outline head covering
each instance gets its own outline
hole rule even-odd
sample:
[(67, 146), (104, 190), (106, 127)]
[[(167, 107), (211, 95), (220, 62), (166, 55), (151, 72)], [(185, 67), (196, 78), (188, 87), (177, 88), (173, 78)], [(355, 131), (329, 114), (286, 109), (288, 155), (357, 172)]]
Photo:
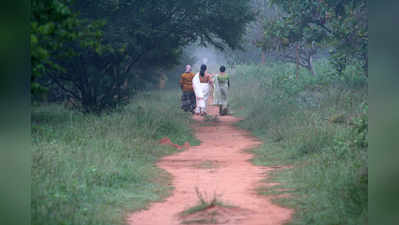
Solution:
[(191, 72), (191, 65), (186, 65), (185, 73), (186, 71), (186, 73)]

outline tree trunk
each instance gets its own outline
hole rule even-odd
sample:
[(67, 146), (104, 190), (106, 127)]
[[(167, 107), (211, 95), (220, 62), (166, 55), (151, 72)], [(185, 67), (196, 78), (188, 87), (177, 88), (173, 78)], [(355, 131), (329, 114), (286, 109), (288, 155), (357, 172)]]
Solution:
[(367, 52), (365, 56), (364, 55), (364, 60), (365, 62), (363, 66), (364, 74), (368, 79), (368, 57)]
[(262, 51), (262, 64), (265, 64), (265, 53), (266, 52)]
[(308, 68), (310, 72), (311, 72), (313, 76), (316, 76), (312, 62), (313, 60), (312, 61), (312, 56), (310, 55), (308, 59)]
[(299, 59), (300, 61), (299, 56), (299, 42), (296, 47), (296, 79), (298, 79), (299, 75)]

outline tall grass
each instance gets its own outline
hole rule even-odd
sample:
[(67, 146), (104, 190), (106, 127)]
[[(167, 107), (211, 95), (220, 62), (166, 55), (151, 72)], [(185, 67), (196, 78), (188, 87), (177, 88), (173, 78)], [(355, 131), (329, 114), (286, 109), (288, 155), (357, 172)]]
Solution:
[(261, 66), (252, 65), (240, 66), (234, 71), (231, 91), (232, 107), (237, 114), (245, 119), (238, 125), (249, 130), (259, 137), (264, 140), (264, 145), (255, 150), (254, 163), (261, 165), (291, 165), (290, 169), (282, 169), (272, 173), (272, 179), (281, 184), (272, 188), (260, 189), (259, 192), (265, 194), (275, 194), (290, 193), (290, 197), (277, 199), (276, 202), (297, 209), (294, 218), (289, 224), (313, 224), (317, 225), (346, 224), (367, 224), (367, 184), (368, 180), (367, 165), (367, 132), (368, 128), (367, 111), (367, 80), (359, 71), (355, 65), (349, 66), (343, 75), (337, 75), (331, 66), (325, 61), (319, 61), (316, 65), (317, 76), (313, 76), (305, 70), (301, 70), (297, 79), (294, 64), (273, 64)]
[(63, 224), (68, 225), (79, 224), (92, 225), (111, 224), (125, 224), (126, 213), (146, 207), (150, 201), (161, 200), (170, 190), (166, 184), (169, 178), (167, 174), (153, 165), (162, 156), (175, 152), (174, 148), (161, 146), (157, 143), (160, 137), (169, 136), (176, 144), (182, 144), (186, 141), (196, 144), (190, 128), (190, 115), (181, 111), (179, 107), (179, 97), (177, 92), (143, 94), (135, 99), (131, 104), (115, 112), (100, 116), (84, 115), (78, 112), (67, 110), (58, 105), (53, 105), (34, 107), (32, 114), (33, 164), (32, 175), (32, 201), (31, 206), (32, 224), (36, 225), (47, 224)]

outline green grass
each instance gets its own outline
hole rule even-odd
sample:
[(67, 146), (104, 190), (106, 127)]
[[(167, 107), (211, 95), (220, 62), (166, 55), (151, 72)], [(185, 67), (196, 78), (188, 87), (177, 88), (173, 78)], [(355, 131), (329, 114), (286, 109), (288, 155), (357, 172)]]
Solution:
[[(226, 222), (219, 221), (218, 216), (221, 214), (217, 211), (208, 211), (208, 209), (214, 209), (214, 207), (231, 208), (235, 208), (234, 206), (227, 204), (222, 201), (214, 194), (212, 199), (205, 199), (202, 193), (201, 194), (197, 187), (195, 190), (198, 198), (198, 203), (194, 206), (187, 209), (178, 214), (182, 218), (181, 224), (221, 224)], [(195, 214), (203, 212), (200, 216)]]
[(179, 93), (175, 92), (144, 94), (134, 99), (131, 104), (114, 112), (100, 116), (86, 115), (73, 111), (69, 111), (58, 105), (37, 106), (32, 108), (32, 134), (33, 158), (31, 196), (31, 205), (32, 225), (53, 224), (67, 225), (80, 224), (92, 225), (111, 224), (124, 224), (127, 213), (147, 207), (150, 202), (160, 200), (168, 195), (171, 190), (167, 185), (169, 177), (167, 173), (157, 168), (154, 164), (161, 157), (178, 151), (171, 147), (160, 146), (158, 142), (160, 138), (167, 136), (175, 143), (182, 144), (187, 141), (192, 145), (196, 145), (200, 142), (194, 138), (190, 127), (191, 115), (180, 111)]
[(185, 216), (197, 213), (198, 212), (203, 211), (212, 207), (217, 206), (222, 206), (222, 204), (220, 203), (215, 199), (209, 202), (201, 202), (194, 206), (184, 211), (179, 215), (184, 216)]
[(299, 79), (295, 79), (295, 65), (287, 64), (274, 64), (262, 66), (239, 66), (232, 77), (231, 102), (233, 109), (240, 116), (245, 119), (237, 125), (251, 131), (265, 143), (255, 151), (254, 163), (258, 165), (273, 166), (290, 165), (290, 168), (275, 170), (268, 181), (281, 183), (271, 188), (260, 188), (258, 193), (268, 195), (289, 194), (289, 197), (274, 199), (276, 203), (293, 208), (297, 211), (289, 224), (325, 225), (338, 224), (367, 224), (368, 195), (367, 150), (368, 143), (367, 138), (368, 123), (367, 114), (367, 80), (356, 70), (356, 66), (349, 66), (342, 76), (338, 76), (327, 62), (321, 61), (316, 64), (317, 77), (313, 76), (305, 70), (300, 71)]
[(187, 209), (180, 213), (180, 216), (185, 216), (197, 213), (198, 212), (203, 211), (210, 208), (217, 206), (229, 208), (230, 208), (234, 207), (223, 203), (220, 199), (219, 200), (215, 194), (212, 199), (208, 200), (204, 198), (203, 194), (201, 194), (197, 187), (195, 190), (198, 198), (198, 204), (194, 206)]

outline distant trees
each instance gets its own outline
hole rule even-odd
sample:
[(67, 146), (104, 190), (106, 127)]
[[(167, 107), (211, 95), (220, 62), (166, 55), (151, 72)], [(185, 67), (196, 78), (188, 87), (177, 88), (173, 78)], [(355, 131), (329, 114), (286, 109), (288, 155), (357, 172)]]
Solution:
[(33, 0), (32, 5), (32, 64), (34, 71), (32, 78), (32, 85), (37, 87), (46, 86), (57, 87), (60, 91), (79, 104), (85, 112), (99, 112), (106, 108), (113, 107), (127, 100), (133, 91), (158, 78), (157, 71), (168, 68), (177, 64), (182, 54), (184, 47), (192, 43), (198, 42), (204, 45), (210, 44), (220, 48), (227, 46), (233, 49), (239, 47), (247, 24), (254, 18), (250, 8), (249, 1), (235, 0), (226, 1), (196, 0), (161, 0), (157, 1), (125, 0), (112, 1), (106, 0), (76, 0), (74, 4), (68, 0)]
[(264, 63), (270, 59), (265, 54), (266, 52), (259, 48), (259, 42), (263, 40), (264, 36), (264, 22), (276, 14), (274, 9), (269, 4), (268, 0), (250, 0), (251, 9), (255, 15), (255, 20), (249, 24), (246, 28), (246, 33), (244, 37), (243, 48), (234, 50), (229, 49), (226, 51), (224, 51), (225, 57), (230, 65), (243, 64), (260, 63)]
[[(355, 61), (360, 62), (366, 76), (368, 75), (368, 19), (367, 0), (270, 0), (271, 3), (279, 8), (282, 12), (281, 18), (278, 20), (279, 30), (285, 32), (276, 33), (275, 36), (278, 36), (282, 40), (290, 44), (295, 42), (304, 43), (318, 43), (332, 47), (331, 56), (332, 63), (336, 66), (338, 72), (342, 72), (348, 62)], [(271, 37), (266, 36), (266, 40)]]
[(264, 36), (262, 40), (258, 41), (258, 45), (262, 50), (264, 52), (273, 52), (276, 57), (280, 60), (287, 62), (295, 63), (299, 66), (301, 66), (307, 69), (315, 76), (315, 73), (312, 62), (312, 58), (317, 52), (320, 47), (319, 41), (318, 43), (316, 39), (312, 38), (308, 39), (304, 37), (293, 29), (287, 29), (287, 21), (278, 16), (269, 18), (264, 25)]

